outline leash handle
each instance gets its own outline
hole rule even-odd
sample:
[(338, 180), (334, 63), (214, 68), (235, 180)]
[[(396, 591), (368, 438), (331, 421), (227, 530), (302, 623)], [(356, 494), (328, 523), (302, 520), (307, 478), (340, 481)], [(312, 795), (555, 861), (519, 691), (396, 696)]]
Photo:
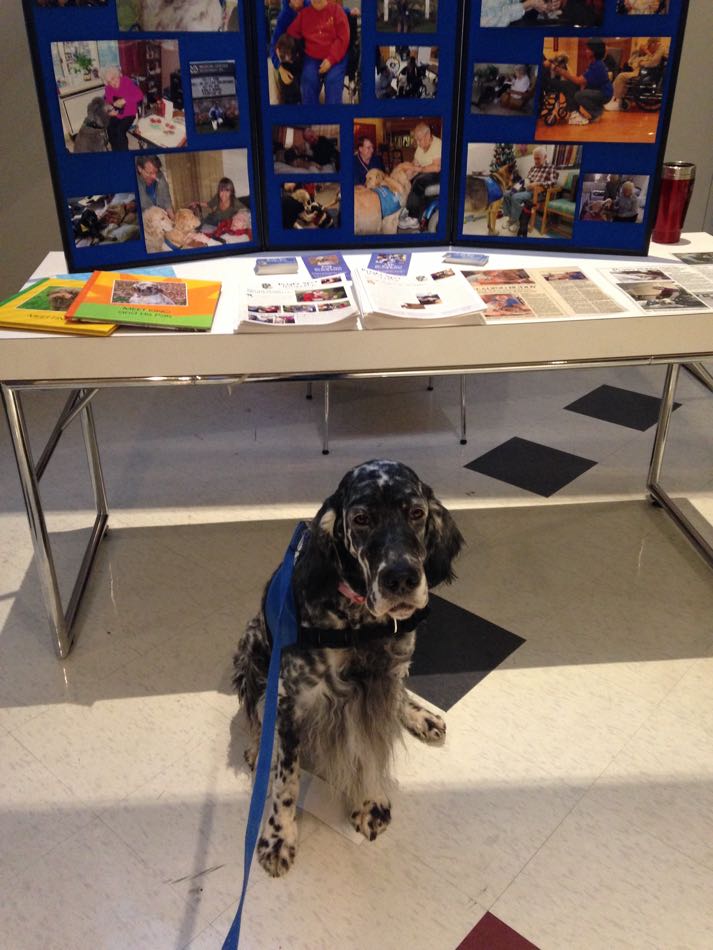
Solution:
[(276, 726), (280, 667), (282, 648), (296, 642), (297, 628), (294, 598), (292, 592), (292, 578), (294, 564), (307, 530), (307, 524), (300, 522), (295, 531), (280, 568), (274, 575), (269, 587), (265, 605), (265, 611), (268, 629), (272, 636), (272, 648), (265, 692), (265, 701), (257, 762), (245, 833), (243, 882), (238, 906), (235, 917), (222, 946), (222, 950), (238, 950), (242, 915), (249, 879), (253, 855), (257, 844), (269, 782)]

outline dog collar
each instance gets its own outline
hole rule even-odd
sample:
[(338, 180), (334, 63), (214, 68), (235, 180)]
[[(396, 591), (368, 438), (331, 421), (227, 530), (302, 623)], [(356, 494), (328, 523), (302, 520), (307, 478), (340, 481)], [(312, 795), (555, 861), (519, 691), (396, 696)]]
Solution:
[(414, 630), (430, 613), (429, 606), (415, 611), (410, 617), (403, 620), (388, 619), (381, 622), (363, 625), (357, 628), (333, 629), (300, 626), (295, 647), (301, 649), (358, 648), (374, 640), (385, 639), (398, 639)]

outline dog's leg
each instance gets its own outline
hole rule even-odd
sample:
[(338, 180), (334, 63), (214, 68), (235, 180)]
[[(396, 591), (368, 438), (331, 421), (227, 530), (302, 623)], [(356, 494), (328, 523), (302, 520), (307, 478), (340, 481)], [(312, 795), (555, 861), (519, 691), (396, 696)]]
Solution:
[(379, 797), (375, 799), (364, 800), (360, 806), (351, 811), (351, 821), (354, 828), (370, 841), (376, 840), (377, 836), (385, 831), (391, 820), (391, 804), (387, 797)]
[(413, 735), (425, 742), (432, 743), (439, 742), (445, 738), (446, 730), (446, 723), (442, 717), (417, 703), (404, 691), (400, 715), (402, 725)]
[(273, 767), (271, 804), (257, 846), (258, 859), (263, 868), (273, 877), (285, 875), (292, 865), (296, 854), (297, 840), (296, 806), (299, 789), (300, 774), (299, 755), (299, 741), (293, 700), (282, 693), (278, 701), (277, 724), (277, 736)]

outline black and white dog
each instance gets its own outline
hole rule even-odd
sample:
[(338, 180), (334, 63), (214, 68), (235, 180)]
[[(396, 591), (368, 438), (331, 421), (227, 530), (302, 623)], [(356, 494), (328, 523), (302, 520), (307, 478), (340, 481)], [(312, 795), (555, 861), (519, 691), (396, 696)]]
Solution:
[[(446, 722), (408, 697), (403, 685), (415, 646), (416, 627), (425, 615), (430, 588), (454, 579), (452, 564), (464, 541), (450, 514), (412, 470), (397, 461), (375, 460), (359, 465), (345, 475), (334, 494), (325, 501), (310, 525), (309, 534), (296, 561), (292, 583), (299, 625), (298, 643), (282, 655), (272, 782), (272, 799), (257, 847), (260, 864), (272, 876), (284, 875), (294, 862), (297, 842), (296, 811), (301, 759), (344, 796), (354, 828), (372, 841), (390, 824), (391, 763), (394, 744), (404, 728), (427, 743), (444, 739)], [(247, 626), (234, 659), (234, 685), (249, 720), (252, 740), (245, 759), (255, 768), (271, 643), (265, 620), (264, 608)]]

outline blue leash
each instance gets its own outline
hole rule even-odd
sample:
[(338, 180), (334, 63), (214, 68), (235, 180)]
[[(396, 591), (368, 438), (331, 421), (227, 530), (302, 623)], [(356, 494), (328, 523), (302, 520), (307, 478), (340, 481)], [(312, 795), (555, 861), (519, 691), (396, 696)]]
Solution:
[(292, 589), (292, 576), (297, 555), (308, 530), (305, 522), (299, 522), (281, 565), (271, 580), (265, 603), (265, 617), (268, 629), (272, 637), (272, 647), (265, 693), (265, 703), (257, 763), (245, 834), (243, 882), (239, 903), (235, 917), (223, 944), (222, 950), (238, 950), (242, 914), (247, 890), (252, 859), (258, 839), (263, 811), (268, 788), (276, 724), (279, 675), (282, 649), (295, 643), (297, 638), (297, 626), (296, 611)]

